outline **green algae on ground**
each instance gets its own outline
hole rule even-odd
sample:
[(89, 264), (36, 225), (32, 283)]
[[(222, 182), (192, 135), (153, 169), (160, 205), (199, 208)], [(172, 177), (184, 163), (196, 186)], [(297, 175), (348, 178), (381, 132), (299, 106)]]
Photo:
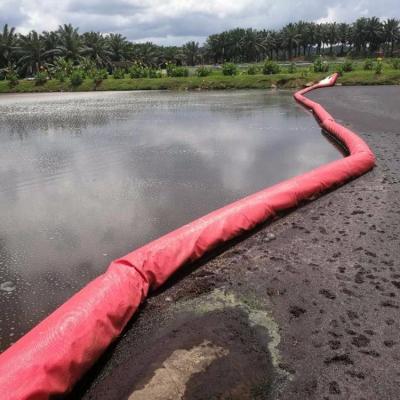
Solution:
[(216, 289), (210, 293), (193, 299), (177, 303), (174, 307), (180, 311), (189, 311), (192, 313), (204, 314), (229, 308), (239, 308), (246, 313), (251, 327), (258, 326), (264, 328), (269, 338), (268, 351), (271, 357), (272, 363), (278, 374), (286, 378), (290, 379), (290, 374), (281, 368), (282, 361), (278, 347), (281, 341), (279, 324), (277, 324), (272, 315), (267, 309), (267, 305), (262, 303), (262, 300), (250, 295), (243, 296), (221, 289)]

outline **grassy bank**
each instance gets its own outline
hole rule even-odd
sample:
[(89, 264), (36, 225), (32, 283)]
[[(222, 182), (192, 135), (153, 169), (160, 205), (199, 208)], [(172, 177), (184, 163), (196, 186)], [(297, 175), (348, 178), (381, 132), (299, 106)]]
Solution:
[[(0, 93), (58, 92), (63, 91), (85, 91), (146, 90), (210, 90), (233, 89), (266, 89), (274, 87), (283, 88), (299, 88), (310, 82), (320, 80), (329, 73), (306, 73), (299, 72), (294, 74), (284, 73), (272, 75), (257, 74), (253, 75), (242, 74), (234, 76), (224, 76), (220, 74), (215, 74), (205, 77), (192, 76), (175, 78), (169, 77), (154, 79), (145, 78), (137, 79), (116, 79), (109, 77), (96, 86), (92, 79), (86, 79), (78, 86), (72, 86), (68, 80), (63, 82), (53, 79), (43, 84), (38, 84), (32, 80), (20, 80), (16, 86), (11, 88), (8, 81), (0, 81)], [(356, 70), (344, 74), (338, 82), (344, 85), (367, 85), (400, 84), (400, 70), (386, 69), (381, 74), (377, 74), (373, 71)]]

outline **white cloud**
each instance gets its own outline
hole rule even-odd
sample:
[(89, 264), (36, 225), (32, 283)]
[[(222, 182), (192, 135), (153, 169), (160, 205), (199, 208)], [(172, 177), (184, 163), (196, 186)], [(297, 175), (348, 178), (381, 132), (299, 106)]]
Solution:
[[(368, 3), (370, 6), (370, 1), (366, 1), (364, 0), (357, 3), (347, 4), (349, 3), (336, 5), (327, 8), (327, 15), (323, 17), (318, 19), (317, 22), (336, 22), (334, 21), (348, 22), (360, 17), (376, 16), (383, 17), (387, 14), (387, 10), (385, 14), (377, 13), (370, 13), (368, 7)], [(399, 11), (398, 9), (396, 14), (398, 17)]]
[(116, 0), (112, 2), (101, 0), (63, 0), (0, 0), (0, 25), (7, 23), (17, 27), (18, 31), (25, 32), (34, 29), (39, 31), (54, 29), (60, 24), (69, 23), (80, 27), (81, 31), (93, 30), (103, 32), (118, 32), (135, 41), (151, 40), (164, 44), (181, 44), (189, 37), (201, 41), (210, 34), (237, 27), (278, 28), (289, 22), (298, 20), (321, 21), (344, 21), (349, 22), (361, 16), (400, 17), (400, 4), (398, 0), (383, 0), (379, 2), (368, 0), (356, 0), (352, 2), (341, 0), (299, 0), (295, 3), (288, 0), (277, 2), (273, 0), (237, 0), (233, 1), (221, 0)]

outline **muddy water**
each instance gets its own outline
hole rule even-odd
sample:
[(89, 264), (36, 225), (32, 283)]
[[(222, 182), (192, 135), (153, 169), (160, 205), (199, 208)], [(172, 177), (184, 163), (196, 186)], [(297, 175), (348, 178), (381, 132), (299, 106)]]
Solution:
[(325, 140), (312, 117), (293, 101), (289, 92), (244, 91), (217, 93), (187, 93), (133, 92), (21, 95), (2, 95), (0, 99), (0, 349), (4, 349), (89, 281), (105, 270), (111, 260), (205, 213), (245, 195), (339, 157), (337, 150)]

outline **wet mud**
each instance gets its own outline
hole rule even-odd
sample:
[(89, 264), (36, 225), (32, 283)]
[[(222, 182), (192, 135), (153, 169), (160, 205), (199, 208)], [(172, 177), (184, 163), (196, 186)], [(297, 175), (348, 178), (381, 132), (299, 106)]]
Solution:
[[(154, 333), (147, 337), (137, 336), (129, 338), (129, 347), (134, 351), (121, 358), (117, 368), (110, 370), (93, 394), (88, 394), (86, 398), (98, 398), (100, 392), (102, 399), (126, 398), (132, 400), (151, 399), (272, 399), (276, 390), (286, 378), (287, 372), (278, 368), (279, 355), (275, 346), (279, 343), (276, 328), (270, 316), (254, 304), (250, 306), (230, 293), (222, 291), (215, 291), (190, 301), (186, 300), (171, 306), (164, 318), (156, 321), (145, 319), (136, 322), (144, 329), (149, 329)], [(78, 387), (72, 397), (82, 388)], [(113, 384), (118, 381), (118, 385)]]

